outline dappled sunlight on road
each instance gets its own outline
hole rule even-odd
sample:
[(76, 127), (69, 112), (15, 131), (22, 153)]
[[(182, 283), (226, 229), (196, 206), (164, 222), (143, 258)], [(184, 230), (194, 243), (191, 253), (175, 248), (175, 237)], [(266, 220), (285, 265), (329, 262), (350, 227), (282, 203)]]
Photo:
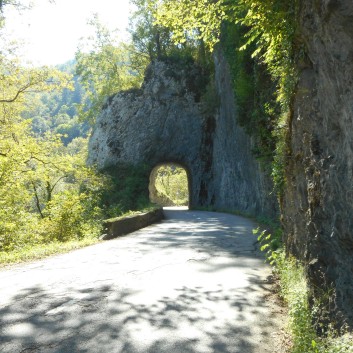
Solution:
[(1, 289), (0, 324), (0, 351), (4, 353), (33, 352), (172, 353), (254, 353), (271, 352), (271, 335), (276, 328), (276, 323), (263, 296), (270, 290), (266, 279), (269, 272), (254, 245), (255, 239), (251, 232), (254, 224), (242, 218), (227, 215), (189, 211), (168, 210), (166, 221), (139, 231), (125, 237), (35, 263), (0, 272), (0, 281), (7, 284), (7, 289)]

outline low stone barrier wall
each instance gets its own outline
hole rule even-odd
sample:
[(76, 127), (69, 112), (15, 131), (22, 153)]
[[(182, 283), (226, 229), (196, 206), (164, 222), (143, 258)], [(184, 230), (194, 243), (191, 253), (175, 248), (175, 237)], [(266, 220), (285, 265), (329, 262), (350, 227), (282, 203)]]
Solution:
[(125, 235), (160, 221), (164, 218), (163, 209), (162, 208), (140, 214), (133, 215), (122, 218), (112, 219), (107, 220), (103, 223), (104, 229), (104, 233), (101, 237), (102, 240), (108, 240), (113, 239), (117, 237)]

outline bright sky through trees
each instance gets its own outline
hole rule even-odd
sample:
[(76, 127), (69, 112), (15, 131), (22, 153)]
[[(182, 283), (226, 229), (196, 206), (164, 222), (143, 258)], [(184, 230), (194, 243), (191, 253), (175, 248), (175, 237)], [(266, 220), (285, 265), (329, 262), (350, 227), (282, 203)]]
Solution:
[(24, 40), (26, 44), (22, 46), (25, 59), (31, 61), (35, 64), (46, 65), (53, 65), (63, 63), (73, 58), (80, 38), (88, 36), (90, 29), (86, 22), (94, 13), (98, 13), (100, 20), (110, 29), (114, 29), (118, 28), (122, 38), (127, 36), (125, 30), (128, 25), (129, 10), (131, 7), (128, 0), (57, 0), (53, 1), (45, 0), (32, 0), (33, 6), (31, 10), (18, 11), (10, 8), (5, 12), (6, 18), (6, 32), (8, 38)]

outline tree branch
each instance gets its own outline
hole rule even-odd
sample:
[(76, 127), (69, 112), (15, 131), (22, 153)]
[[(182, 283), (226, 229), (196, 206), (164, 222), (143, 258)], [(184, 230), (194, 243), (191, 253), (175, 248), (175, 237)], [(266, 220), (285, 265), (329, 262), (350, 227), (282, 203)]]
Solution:
[(31, 83), (28, 83), (28, 84), (19, 89), (13, 98), (9, 99), (0, 99), (0, 103), (12, 103), (17, 100), (20, 95), (21, 94), (25, 92), (30, 86), (31, 88)]
[(34, 182), (32, 180), (32, 184), (33, 188), (36, 201), (36, 205), (37, 209), (39, 212), (42, 219), (44, 218), (44, 216), (41, 209), (40, 205), (40, 201), (38, 195), (36, 187)]
[(50, 191), (52, 193), (54, 189), (59, 182), (59, 181), (68, 177), (68, 175), (63, 175), (65, 176), (61, 176), (53, 185)]

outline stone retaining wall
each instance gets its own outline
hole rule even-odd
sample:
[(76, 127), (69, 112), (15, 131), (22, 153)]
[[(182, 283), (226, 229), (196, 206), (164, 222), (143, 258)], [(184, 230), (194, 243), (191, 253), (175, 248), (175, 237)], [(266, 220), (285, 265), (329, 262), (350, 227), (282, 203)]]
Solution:
[(104, 227), (104, 233), (101, 238), (103, 240), (108, 240), (113, 239), (117, 237), (125, 235), (143, 228), (160, 221), (164, 218), (163, 209), (161, 208), (155, 210), (140, 214), (124, 217), (126, 218), (120, 218), (108, 220), (103, 223)]

